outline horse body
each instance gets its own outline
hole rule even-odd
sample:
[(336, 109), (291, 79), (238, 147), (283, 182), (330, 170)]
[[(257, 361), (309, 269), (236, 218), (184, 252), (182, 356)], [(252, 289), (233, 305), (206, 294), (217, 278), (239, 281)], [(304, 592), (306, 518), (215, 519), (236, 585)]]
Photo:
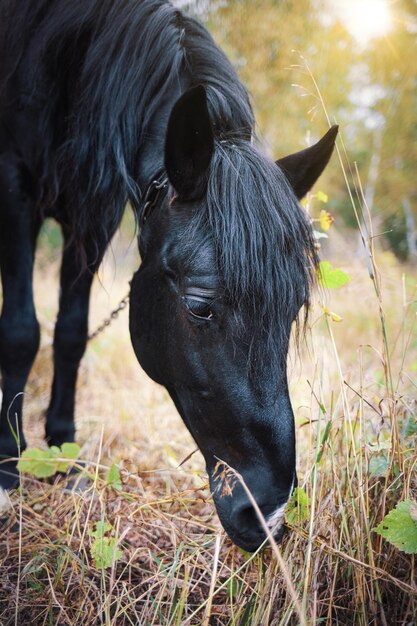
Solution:
[[(26, 447), (22, 430), (22, 392), (39, 344), (39, 328), (33, 303), (32, 273), (37, 234), (44, 218), (52, 215), (60, 223), (64, 236), (59, 309), (54, 338), (54, 377), (46, 424), (47, 441), (55, 446), (74, 439), (74, 402), (77, 371), (87, 340), (89, 293), (93, 276), (129, 200), (140, 221), (145, 193), (153, 179), (166, 172), (169, 184), (159, 197), (138, 236), (142, 263), (132, 282), (130, 302), (130, 332), (135, 353), (148, 375), (166, 387), (204, 456), (220, 520), (235, 543), (254, 550), (265, 537), (241, 484), (236, 484), (229, 494), (219, 462), (235, 468), (243, 477), (273, 529), (279, 532), (283, 508), (296, 481), (294, 423), (286, 379), (286, 358), (291, 325), (302, 305), (307, 303), (316, 260), (310, 225), (297, 203), (324, 169), (334, 147), (335, 131), (331, 130), (316, 146), (281, 160), (278, 167), (252, 145), (253, 117), (249, 99), (232, 66), (203, 27), (161, 0), (21, 0), (18, 9), (12, 0), (0, 0), (3, 63), (0, 74), (0, 262), (4, 302), (0, 320), (0, 359), (3, 394), (0, 424), (0, 455), (7, 460)], [(9, 459), (0, 468), (0, 483), (7, 488), (16, 482), (16, 463)]]

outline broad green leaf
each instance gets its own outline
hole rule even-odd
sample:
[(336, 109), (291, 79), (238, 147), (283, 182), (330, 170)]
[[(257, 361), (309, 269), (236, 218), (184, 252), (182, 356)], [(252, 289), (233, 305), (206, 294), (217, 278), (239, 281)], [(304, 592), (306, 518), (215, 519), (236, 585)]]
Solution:
[(112, 464), (107, 474), (106, 481), (108, 485), (117, 491), (122, 491), (122, 484), (120, 472), (119, 468), (116, 464)]
[(307, 520), (309, 516), (310, 499), (302, 487), (295, 488), (291, 498), (286, 508), (285, 515), (286, 519), (289, 524), (296, 524)]
[(55, 459), (62, 457), (62, 453), (60, 448), (57, 446), (51, 446), (48, 451), (50, 456), (51, 462), (53, 465), (54, 469), (54, 473), (59, 471), (61, 472), (65, 472), (68, 467), (68, 464), (66, 464)]
[[(60, 449), (58, 446), (52, 446), (46, 450), (35, 448), (29, 448), (23, 452), (17, 466), (20, 471), (38, 478), (44, 478), (52, 476), (58, 472), (66, 472), (79, 455), (80, 447), (74, 443), (64, 443)], [(68, 459), (68, 461), (59, 461), (60, 458)]]
[(56, 473), (56, 466), (57, 464), (52, 457), (50, 450), (43, 450), (36, 448), (29, 448), (22, 452), (20, 459), (17, 465), (19, 471), (23, 473), (29, 474), (37, 478), (44, 478), (52, 476)]
[(61, 449), (59, 452), (58, 456), (65, 459), (68, 459), (68, 461), (62, 461), (58, 463), (57, 467), (57, 471), (65, 472), (73, 465), (73, 461), (76, 461), (79, 455), (80, 451), (80, 446), (77, 444), (68, 442), (61, 445)]
[(417, 554), (417, 523), (413, 519), (412, 514), (415, 514), (417, 505), (409, 499), (398, 503), (394, 510), (388, 513), (378, 526), (373, 530), (383, 537), (389, 542), (405, 553), (410, 554)]
[(329, 261), (321, 261), (318, 268), (317, 273), (318, 279), (321, 284), (326, 288), (332, 289), (341, 287), (348, 283), (350, 279), (349, 275), (339, 268), (332, 268), (332, 267)]
[(100, 521), (95, 524), (95, 530), (90, 530), (88, 534), (94, 538), (90, 549), (92, 558), (94, 559), (96, 567), (100, 569), (105, 569), (111, 567), (113, 563), (121, 558), (122, 554), (120, 549), (116, 547), (116, 538), (107, 536), (105, 535), (112, 530), (112, 526), (107, 522)]
[(53, 459), (58, 457), (61, 455), (61, 451), (59, 447), (57, 446), (52, 446), (46, 451), (50, 453), (49, 454), (50, 458)]
[(380, 455), (375, 455), (370, 459), (369, 466), (369, 474), (376, 476), (385, 476), (389, 468), (389, 462), (386, 456)]
[(87, 532), (90, 536), (100, 540), (102, 540), (105, 534), (106, 533), (112, 530), (112, 525), (108, 522), (107, 522), (100, 521), (95, 524), (95, 530), (91, 530)]
[(77, 444), (73, 442), (66, 442), (68, 443), (63, 443), (61, 447), (62, 454), (61, 455), (62, 457), (71, 460), (77, 460), (78, 457), (80, 452), (80, 446)]

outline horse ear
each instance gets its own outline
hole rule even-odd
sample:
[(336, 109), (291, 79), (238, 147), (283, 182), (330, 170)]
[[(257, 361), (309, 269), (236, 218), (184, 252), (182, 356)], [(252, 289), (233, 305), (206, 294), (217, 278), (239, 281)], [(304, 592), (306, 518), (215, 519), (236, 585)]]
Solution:
[(181, 200), (195, 200), (202, 196), (207, 184), (208, 172), (214, 148), (214, 139), (211, 121), (209, 115), (205, 88), (201, 85), (187, 90), (179, 99), (174, 106), (169, 119), (165, 145), (165, 165), (168, 178)]
[(282, 169), (285, 174), (295, 193), (296, 197), (300, 200), (312, 187), (322, 173), (328, 162), (333, 151), (338, 130), (338, 126), (332, 126), (326, 134), (314, 145), (303, 150), (285, 157), (276, 161), (277, 165)]

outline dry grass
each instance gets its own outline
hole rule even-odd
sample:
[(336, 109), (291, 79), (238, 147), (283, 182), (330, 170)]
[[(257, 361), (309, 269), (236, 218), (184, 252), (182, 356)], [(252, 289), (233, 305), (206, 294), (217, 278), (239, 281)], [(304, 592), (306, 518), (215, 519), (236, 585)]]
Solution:
[[(334, 294), (327, 306), (345, 318), (339, 325), (324, 317), (319, 304), (314, 308), (312, 329), (301, 359), (291, 358), (293, 406), (296, 412), (299, 480), (311, 499), (309, 519), (288, 531), (280, 548), (280, 560), (269, 546), (261, 554), (246, 555), (232, 545), (219, 525), (207, 486), (202, 458), (195, 447), (166, 393), (141, 372), (130, 348), (126, 313), (89, 346), (81, 368), (76, 419), (82, 458), (95, 478), (82, 493), (66, 491), (63, 486), (24, 478), (22, 490), (13, 494), (10, 516), (3, 518), (0, 553), (0, 621), (1, 625), (89, 625), (304, 624), (377, 625), (414, 624), (417, 613), (417, 585), (414, 556), (403, 555), (371, 530), (401, 498), (417, 498), (416, 461), (416, 412), (417, 346), (415, 328), (416, 272), (398, 268), (389, 255), (380, 255), (382, 292), (377, 295), (363, 260), (353, 260), (350, 248), (339, 243), (349, 261), (350, 285)], [(36, 272), (36, 293), (44, 340), (27, 389), (25, 420), (30, 445), (41, 445), (43, 415), (50, 387), (52, 323), (56, 312), (58, 261), (43, 251)], [(92, 301), (92, 326), (101, 321), (127, 290), (127, 282), (137, 261), (133, 244), (126, 254), (126, 236), (117, 239), (101, 273), (102, 285), (96, 284)], [(89, 534), (98, 520), (110, 521), (123, 557), (106, 570), (95, 567), (90, 551), (93, 539)], [(105, 470), (116, 460), (122, 466), (123, 490), (117, 493), (104, 483)], [(297, 596), (297, 609), (282, 570), (284, 567)], [(384, 456), (388, 467), (378, 475), (372, 471)]]

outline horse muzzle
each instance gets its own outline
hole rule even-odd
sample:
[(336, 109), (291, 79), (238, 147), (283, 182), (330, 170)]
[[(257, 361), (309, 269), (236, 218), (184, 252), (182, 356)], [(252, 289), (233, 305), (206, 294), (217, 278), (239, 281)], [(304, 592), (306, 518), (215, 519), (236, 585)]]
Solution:
[[(227, 476), (228, 480), (210, 477), (210, 485), (213, 493), (213, 497), (219, 518), (230, 539), (239, 547), (248, 552), (255, 552), (267, 538), (272, 539), (277, 543), (281, 542), (284, 532), (285, 509), (292, 492), (294, 482), (288, 490), (276, 489), (267, 490), (263, 484), (261, 488), (251, 488), (242, 486), (240, 474), (234, 477)], [(250, 489), (251, 496), (246, 492)]]

